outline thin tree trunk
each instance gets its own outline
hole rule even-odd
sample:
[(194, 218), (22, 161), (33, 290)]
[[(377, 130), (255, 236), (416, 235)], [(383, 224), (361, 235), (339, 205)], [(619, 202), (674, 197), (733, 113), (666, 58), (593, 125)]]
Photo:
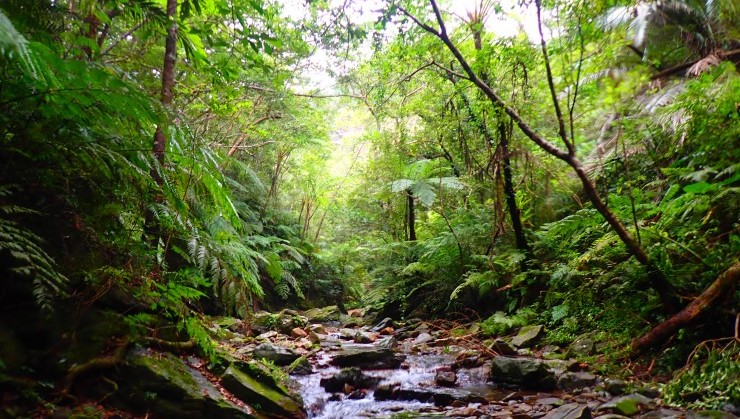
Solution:
[[(175, 76), (175, 66), (177, 58), (177, 41), (178, 27), (176, 22), (177, 4), (177, 0), (167, 0), (166, 11), (167, 16), (170, 23), (165, 41), (165, 52), (163, 62), (161, 96), (160, 101), (169, 112), (171, 106), (174, 94)], [(152, 152), (157, 161), (158, 165), (152, 166), (150, 173), (156, 184), (161, 188), (163, 184), (163, 180), (161, 176), (160, 171), (165, 161), (165, 153), (167, 142), (167, 138), (161, 125), (158, 125), (154, 135)], [(160, 231), (153, 214), (149, 211), (145, 220), (144, 232), (145, 238), (150, 245), (155, 245), (159, 241)], [(163, 196), (159, 193), (154, 197), (154, 201), (158, 203), (163, 201)]]
[(409, 235), (408, 239), (411, 241), (416, 241), (415, 220), (414, 197), (412, 192), (409, 190), (407, 191), (408, 213), (408, 223)]
[(502, 152), (502, 157), (504, 168), (504, 190), (506, 197), (507, 204), (518, 249), (522, 250), (528, 253), (530, 249), (524, 232), (521, 220), (521, 214), (517, 206), (516, 199), (516, 195), (513, 184), (513, 178), (510, 159), (509, 144), (509, 138), (506, 123), (500, 119), (498, 126)]
[(731, 295), (740, 278), (740, 263), (735, 263), (718, 277), (713, 284), (681, 311), (655, 327), (649, 332), (643, 336), (634, 340), (631, 344), (631, 350), (635, 353), (640, 353), (651, 347), (662, 343), (684, 326), (688, 325), (712, 307), (717, 300), (724, 296)]
[(586, 195), (597, 210), (604, 218), (621, 239), (627, 249), (648, 271), (649, 286), (657, 292), (666, 311), (670, 313), (676, 313), (678, 304), (674, 288), (663, 274), (650, 259), (645, 251), (611, 210), (602, 201), (594, 185), (587, 175), (581, 163), (574, 155), (574, 147), (566, 140), (567, 151), (562, 150), (535, 131), (518, 113), (515, 109), (510, 106), (487, 84), (478, 76), (464, 57), (448, 36), (441, 14), (435, 0), (430, 0), (440, 29), (438, 30), (422, 22), (403, 8), (398, 9), (411, 19), (419, 26), (442, 41), (461, 66), (467, 76), (459, 75), (469, 80), (488, 97), (494, 106), (501, 107), (514, 121), (524, 134), (544, 151), (568, 164), (574, 170), (581, 181)]

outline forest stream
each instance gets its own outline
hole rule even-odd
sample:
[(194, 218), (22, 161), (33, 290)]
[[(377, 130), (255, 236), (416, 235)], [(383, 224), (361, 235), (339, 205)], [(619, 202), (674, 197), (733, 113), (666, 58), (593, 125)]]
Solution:
[[(627, 416), (654, 417), (703, 417), (708, 414), (661, 409), (656, 390), (633, 383), (599, 377), (589, 371), (589, 365), (564, 355), (589, 351), (587, 339), (581, 342), (581, 348), (563, 349), (551, 346), (535, 349), (542, 328), (525, 327), (514, 337), (482, 341), (475, 327), (446, 321), (427, 322), (416, 319), (401, 323), (388, 318), (369, 324), (367, 320), (342, 314), (341, 321), (307, 322), (304, 327), (295, 327), (288, 334), (280, 333), (305, 317), (295, 312), (278, 314), (278, 328), (258, 334), (250, 348), (253, 358), (261, 357), (277, 364), (291, 364), (286, 368), (291, 374), (291, 387), (301, 396), (308, 418), (352, 418), (472, 417), (479, 418), (510, 417), (522, 419), (601, 418), (614, 419)], [(307, 315), (324, 317), (327, 312), (338, 316), (336, 307), (310, 310)], [(729, 418), (734, 417), (728, 412), (713, 412)], [(349, 312), (359, 317), (360, 309)]]

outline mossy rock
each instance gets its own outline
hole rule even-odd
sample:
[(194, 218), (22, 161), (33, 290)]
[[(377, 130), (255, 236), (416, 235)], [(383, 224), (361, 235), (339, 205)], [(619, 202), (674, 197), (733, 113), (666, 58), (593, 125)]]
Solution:
[(312, 323), (318, 323), (335, 322), (340, 320), (341, 314), (339, 307), (335, 305), (319, 308), (315, 308), (308, 310), (304, 312), (304, 316)]
[(124, 366), (120, 368), (115, 380), (120, 387), (112, 403), (141, 411), (147, 411), (163, 417), (192, 418), (200, 418), (205, 417), (221, 419), (252, 418), (256, 417), (246, 410), (227, 401), (216, 388), (197, 370), (185, 364), (182, 360), (171, 354), (141, 349), (135, 349), (127, 355)]
[(257, 410), (266, 414), (293, 419), (303, 419), (307, 417), (306, 412), (302, 404), (282, 392), (277, 391), (267, 384), (244, 372), (232, 365), (227, 369), (222, 378), (221, 383), (223, 387), (230, 391), (237, 397)]

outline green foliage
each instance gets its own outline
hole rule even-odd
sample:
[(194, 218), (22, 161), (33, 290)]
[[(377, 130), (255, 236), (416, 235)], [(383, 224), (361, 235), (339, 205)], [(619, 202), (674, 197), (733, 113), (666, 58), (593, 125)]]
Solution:
[(735, 404), (740, 400), (740, 346), (736, 340), (732, 340), (728, 345), (717, 345), (709, 343), (703, 343), (695, 349), (688, 361), (687, 365), (667, 384), (663, 387), (661, 392), (665, 401), (670, 405), (690, 407), (696, 409), (709, 409), (718, 410), (728, 403)]
[(508, 316), (504, 313), (499, 311), (495, 313), (482, 322), (480, 323), (481, 329), (485, 335), (492, 336), (500, 336), (505, 335), (512, 331), (515, 328), (527, 325), (536, 317), (536, 312), (530, 308), (524, 308), (517, 311), (514, 315)]
[(14, 187), (6, 185), (0, 185), (0, 258), (9, 258), (6, 268), (12, 274), (32, 282), (32, 291), (37, 304), (43, 309), (49, 311), (53, 309), (54, 300), (65, 295), (69, 280), (59, 272), (54, 259), (44, 251), (42, 238), (12, 219), (27, 216), (37, 217), (42, 214), (21, 206), (2, 203), (12, 198)]

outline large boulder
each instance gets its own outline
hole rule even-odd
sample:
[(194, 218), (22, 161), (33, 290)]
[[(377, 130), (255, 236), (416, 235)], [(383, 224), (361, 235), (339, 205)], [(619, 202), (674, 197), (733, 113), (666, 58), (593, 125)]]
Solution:
[(226, 371), (221, 380), (222, 386), (228, 390), (241, 400), (253, 406), (259, 406), (260, 412), (284, 418), (295, 419), (303, 419), (307, 417), (307, 413), (301, 404), (286, 394), (275, 389), (244, 371), (236, 368), (232, 365)]
[[(247, 409), (237, 406), (226, 400), (216, 388), (200, 372), (172, 354), (157, 352), (150, 350), (137, 349), (129, 353), (125, 359), (123, 368), (119, 368), (115, 380), (119, 385), (119, 391), (115, 396), (120, 400), (112, 400), (113, 404), (120, 405), (136, 410), (150, 412), (162, 417), (193, 418), (200, 418), (204, 417), (224, 419), (239, 418), (255, 418)], [(150, 397), (153, 393), (157, 397)]]
[(344, 389), (346, 384), (354, 389), (368, 389), (374, 387), (380, 381), (380, 377), (372, 377), (365, 374), (359, 368), (353, 367), (351, 368), (345, 368), (329, 377), (322, 378), (320, 381), (320, 385), (328, 392), (339, 392)]
[(341, 314), (340, 310), (337, 305), (334, 305), (321, 308), (314, 308), (306, 311), (302, 314), (312, 323), (318, 323), (337, 322), (340, 320)]
[(403, 355), (395, 354), (392, 349), (383, 347), (362, 345), (346, 345), (343, 349), (338, 352), (331, 361), (331, 364), (341, 367), (359, 367), (367, 369), (394, 369), (399, 367), (405, 358)]
[(496, 384), (503, 385), (514, 385), (525, 389), (542, 390), (551, 390), (555, 388), (556, 381), (554, 372), (545, 364), (538, 360), (530, 358), (514, 358), (499, 356), (493, 359), (489, 378)]
[(301, 356), (293, 350), (289, 348), (269, 343), (262, 343), (255, 348), (252, 355), (257, 359), (265, 359), (272, 362), (277, 365), (282, 366), (288, 366)]

